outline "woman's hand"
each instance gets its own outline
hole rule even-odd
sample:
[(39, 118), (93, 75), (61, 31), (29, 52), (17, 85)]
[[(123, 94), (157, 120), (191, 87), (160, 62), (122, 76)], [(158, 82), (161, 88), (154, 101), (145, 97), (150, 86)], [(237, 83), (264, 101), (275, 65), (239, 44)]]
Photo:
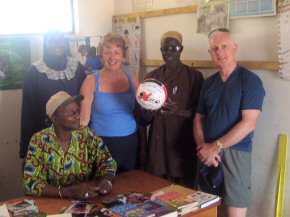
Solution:
[(97, 197), (98, 195), (97, 191), (95, 191), (95, 188), (91, 186), (86, 183), (80, 183), (82, 184), (66, 187), (61, 188), (61, 192), (64, 197), (71, 198), (77, 200), (87, 200), (92, 199)]
[(103, 194), (107, 194), (111, 192), (113, 188), (113, 186), (112, 182), (108, 179), (102, 179), (99, 183), (95, 189), (95, 191), (100, 192), (98, 193), (105, 195)]

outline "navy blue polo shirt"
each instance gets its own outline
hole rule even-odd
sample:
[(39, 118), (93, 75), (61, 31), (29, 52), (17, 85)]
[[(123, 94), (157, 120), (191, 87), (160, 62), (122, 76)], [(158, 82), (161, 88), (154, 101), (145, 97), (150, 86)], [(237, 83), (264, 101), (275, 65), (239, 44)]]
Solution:
[[(224, 82), (218, 73), (216, 73), (205, 80), (203, 84), (198, 105), (196, 112), (205, 116), (205, 140), (209, 143), (218, 139), (231, 130), (242, 118), (242, 110), (246, 110), (253, 109), (262, 110), (262, 106), (265, 93), (261, 79), (254, 73), (238, 65), (228, 79)], [(233, 149), (251, 152), (252, 150), (252, 140), (254, 132), (252, 132), (238, 143), (232, 146)]]

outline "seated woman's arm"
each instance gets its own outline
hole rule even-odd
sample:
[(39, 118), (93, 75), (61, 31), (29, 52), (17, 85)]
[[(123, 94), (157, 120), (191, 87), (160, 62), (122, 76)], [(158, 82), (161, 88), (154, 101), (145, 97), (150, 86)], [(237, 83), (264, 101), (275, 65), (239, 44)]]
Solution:
[(96, 86), (96, 80), (94, 76), (93, 75), (89, 75), (85, 80), (82, 85), (80, 90), (80, 94), (84, 96), (84, 100), (81, 103), (80, 120), (80, 124), (84, 126), (88, 126), (90, 120), (91, 110), (92, 105), (94, 98), (94, 94)]
[(26, 159), (25, 163), (23, 181), (25, 194), (30, 195), (36, 195), (40, 196), (41, 195), (43, 190), (47, 184), (46, 177), (46, 173), (45, 164), (43, 161), (43, 153), (41, 147), (37, 145), (37, 136), (33, 135), (30, 142)]
[(65, 198), (69, 198), (77, 200), (83, 200), (90, 199), (94, 198), (98, 196), (98, 194), (96, 191), (95, 187), (89, 184), (84, 182), (77, 185), (75, 185), (64, 187), (60, 187), (62, 186), (57, 187), (50, 185), (46, 185), (43, 189), (41, 196), (56, 197)]

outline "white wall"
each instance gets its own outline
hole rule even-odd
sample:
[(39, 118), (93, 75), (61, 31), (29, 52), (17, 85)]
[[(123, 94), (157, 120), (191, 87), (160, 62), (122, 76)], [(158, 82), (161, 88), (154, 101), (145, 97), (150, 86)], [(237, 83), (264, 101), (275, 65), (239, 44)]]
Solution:
[[(21, 166), (22, 160), (18, 158), (19, 148), (20, 126), (22, 93), (22, 89), (16, 90), (0, 91), (0, 201), (23, 195)], [(77, 0), (76, 4), (78, 7), (78, 20), (79, 25), (77, 28), (79, 34), (84, 35), (103, 35), (112, 30), (112, 18), (115, 8), (115, 4), (113, 0)], [(33, 35), (31, 38), (31, 54), (32, 62), (42, 57), (42, 37), (39, 35)]]
[(114, 15), (115, 9), (115, 4), (114, 0), (77, 0), (78, 4), (77, 6), (79, 10), (78, 12), (79, 18), (79, 28), (76, 32), (82, 35), (104, 35), (109, 32), (112, 31), (112, 16)]
[[(266, 97), (264, 102), (263, 111), (260, 117), (254, 139), (253, 162), (253, 190), (252, 205), (249, 210), (248, 217), (273, 217), (275, 212), (277, 173), (278, 134), (283, 133), (290, 135), (290, 115), (289, 111), (290, 105), (290, 81), (280, 80), (278, 71), (270, 71), (254, 70), (263, 81), (266, 92)], [(196, 13), (191, 14), (171, 15), (167, 16), (148, 18), (143, 19), (142, 36), (142, 57), (148, 59), (162, 59), (159, 49), (160, 43), (160, 37), (165, 31), (172, 30), (176, 30), (182, 33), (184, 40), (184, 50), (182, 55), (182, 59), (204, 60), (211, 60), (207, 52), (207, 39), (206, 35), (195, 33), (196, 29)], [(260, 18), (251, 18), (230, 20), (230, 28), (239, 45), (238, 60), (251, 60), (278, 61), (278, 31), (276, 17), (262, 17)], [(132, 0), (115, 0), (116, 8), (116, 14), (133, 13)], [(154, 0), (153, 10), (185, 6), (178, 4), (177, 0)], [(290, 206), (285, 206), (289, 203), (290, 197), (290, 185), (288, 177), (286, 186), (285, 201), (284, 216), (290, 216)], [(208, 69), (200, 69), (206, 77), (211, 74), (216, 70)], [(290, 163), (288, 162), (287, 174), (290, 170)]]

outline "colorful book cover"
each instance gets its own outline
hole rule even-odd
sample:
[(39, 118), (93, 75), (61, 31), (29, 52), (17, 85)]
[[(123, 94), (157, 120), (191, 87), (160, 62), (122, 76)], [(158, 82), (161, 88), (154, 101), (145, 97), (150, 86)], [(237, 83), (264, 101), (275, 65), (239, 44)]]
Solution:
[(89, 201), (72, 201), (72, 204), (63, 212), (66, 213), (71, 213), (72, 217), (75, 217), (84, 216), (97, 206), (98, 205), (96, 205)]
[(201, 209), (202, 208), (206, 207), (220, 200), (220, 197), (216, 195), (211, 194), (199, 191), (197, 191), (189, 195), (188, 196), (188, 197), (197, 201)]
[(149, 193), (133, 192), (128, 192), (123, 194), (126, 199), (126, 202), (129, 203), (137, 204), (142, 203), (151, 199), (151, 195), (153, 194)]
[(7, 206), (9, 211), (13, 212), (13, 215), (16, 216), (24, 215), (29, 214), (33, 214), (38, 212), (39, 211), (37, 206), (35, 205), (35, 201), (33, 200), (24, 200), (22, 201), (18, 201), (14, 203), (8, 204), (8, 206)]
[(184, 195), (188, 195), (193, 193), (194, 191), (193, 189), (187, 188), (179, 185), (173, 184), (171, 185), (170, 185), (166, 187), (156, 190), (157, 191), (152, 192), (152, 197), (150, 198), (154, 198), (153, 199), (160, 195), (170, 192), (174, 191), (177, 192), (178, 192)]
[(156, 198), (180, 210), (181, 209), (185, 208), (190, 206), (193, 207), (198, 205), (197, 201), (181, 193), (175, 191), (171, 191), (171, 192), (166, 193), (162, 195), (157, 196)]
[(120, 205), (127, 203), (137, 204), (142, 203), (151, 199), (151, 193), (132, 192), (125, 192), (127, 193), (120, 194), (114, 197), (115, 198), (110, 198), (103, 201), (101, 202), (108, 208)]
[(35, 206), (35, 205), (34, 201), (30, 200), (22, 200), (24, 201), (19, 201), (8, 205), (8, 208), (11, 212), (16, 213), (20, 211), (22, 211), (28, 208), (32, 208), (31, 207)]
[(177, 216), (177, 210), (171, 207), (162, 205), (162, 204), (155, 201), (147, 201), (141, 204), (138, 204), (138, 206), (145, 210), (147, 214), (154, 214), (155, 217), (162, 217)]
[(87, 213), (85, 217), (121, 217), (121, 216), (115, 213), (107, 208), (101, 208), (96, 206), (92, 208), (89, 213)]
[(118, 206), (117, 206), (110, 208), (110, 210), (119, 215), (125, 217), (147, 217), (154, 216), (154, 214), (147, 213), (146, 210), (140, 207), (137, 204), (127, 203), (126, 204)]

